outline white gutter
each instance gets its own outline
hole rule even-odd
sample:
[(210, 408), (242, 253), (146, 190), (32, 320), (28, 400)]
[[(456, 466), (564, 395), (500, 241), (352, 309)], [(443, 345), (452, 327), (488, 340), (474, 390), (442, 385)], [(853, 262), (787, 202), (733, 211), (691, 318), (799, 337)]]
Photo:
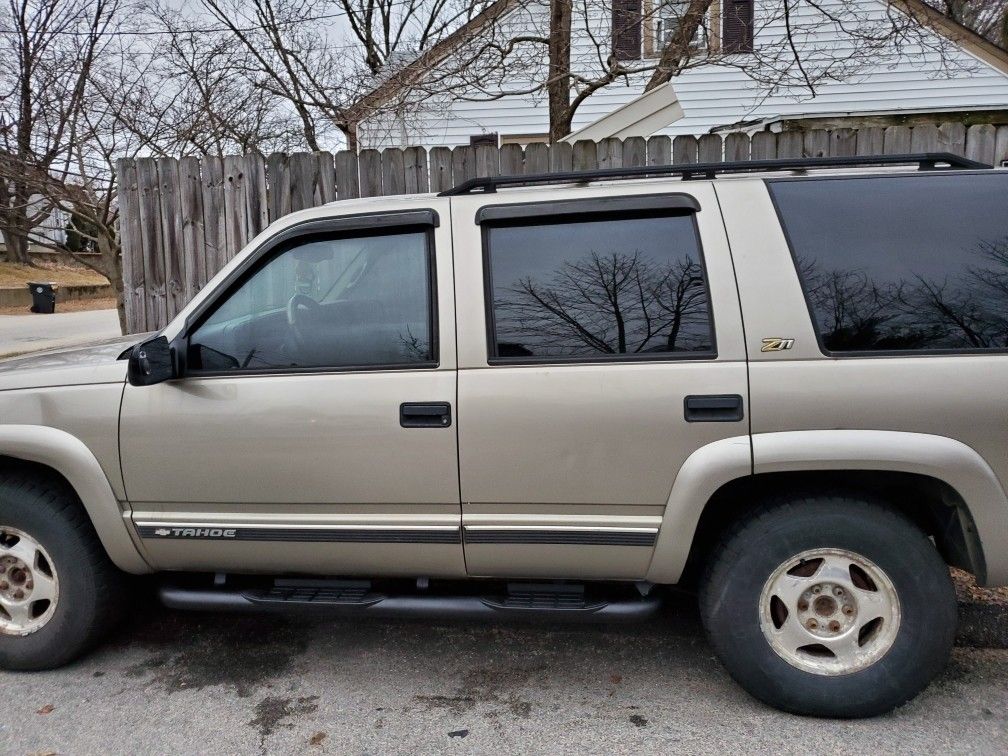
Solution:
[(572, 143), (579, 140), (599, 140), (612, 137), (623, 139), (630, 137), (647, 137), (676, 121), (683, 117), (684, 112), (670, 81), (641, 95), (606, 115), (562, 139), (563, 142)]

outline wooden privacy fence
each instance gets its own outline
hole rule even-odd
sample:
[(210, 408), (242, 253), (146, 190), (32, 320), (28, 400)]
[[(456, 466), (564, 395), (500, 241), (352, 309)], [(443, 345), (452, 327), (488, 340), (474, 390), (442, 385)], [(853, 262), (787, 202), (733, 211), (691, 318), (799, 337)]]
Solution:
[(937, 125), (875, 127), (717, 135), (612, 139), (562, 144), (444, 147), (375, 150), (259, 155), (122, 160), (118, 163), (120, 215), (127, 321), (131, 332), (161, 329), (211, 277), (270, 222), (288, 213), (337, 200), (353, 198), (441, 191), (477, 176), (538, 173), (676, 163), (715, 162), (783, 157), (871, 155), (946, 151), (994, 165), (1008, 158), (1008, 126), (947, 124)]

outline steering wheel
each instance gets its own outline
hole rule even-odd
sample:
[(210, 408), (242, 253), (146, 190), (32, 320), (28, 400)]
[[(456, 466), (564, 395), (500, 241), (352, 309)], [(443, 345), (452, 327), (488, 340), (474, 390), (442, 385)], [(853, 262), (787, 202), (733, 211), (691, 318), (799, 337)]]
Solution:
[(320, 304), (306, 294), (296, 293), (290, 299), (287, 306), (287, 321), (296, 344), (299, 349), (304, 349), (310, 344), (309, 340), (306, 336), (305, 329), (307, 322), (320, 308)]

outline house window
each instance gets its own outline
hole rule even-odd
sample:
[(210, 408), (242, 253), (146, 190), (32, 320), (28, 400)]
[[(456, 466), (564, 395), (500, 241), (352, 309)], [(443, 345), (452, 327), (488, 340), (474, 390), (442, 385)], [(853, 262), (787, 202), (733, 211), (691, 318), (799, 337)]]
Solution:
[(741, 53), (753, 51), (753, 29), (754, 25), (753, 6), (753, 0), (724, 0), (722, 15), (723, 41), (723, 52), (728, 53)]
[(488, 145), (494, 147), (498, 147), (499, 143), (499, 137), (497, 132), (490, 133), (485, 133), (477, 135), (473, 135), (469, 137), (470, 146)]
[(640, 60), (642, 51), (642, 0), (612, 0), (612, 48), (613, 56), (618, 60)]

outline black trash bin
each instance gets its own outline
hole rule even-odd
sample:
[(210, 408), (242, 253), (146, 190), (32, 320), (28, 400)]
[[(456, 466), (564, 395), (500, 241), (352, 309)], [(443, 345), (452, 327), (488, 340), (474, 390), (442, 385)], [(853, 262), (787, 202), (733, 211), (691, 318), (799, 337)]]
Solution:
[(51, 283), (33, 282), (35, 283), (27, 283), (32, 295), (32, 302), (31, 311), (35, 313), (49, 314), (54, 313), (56, 296), (55, 291), (55, 286)]

